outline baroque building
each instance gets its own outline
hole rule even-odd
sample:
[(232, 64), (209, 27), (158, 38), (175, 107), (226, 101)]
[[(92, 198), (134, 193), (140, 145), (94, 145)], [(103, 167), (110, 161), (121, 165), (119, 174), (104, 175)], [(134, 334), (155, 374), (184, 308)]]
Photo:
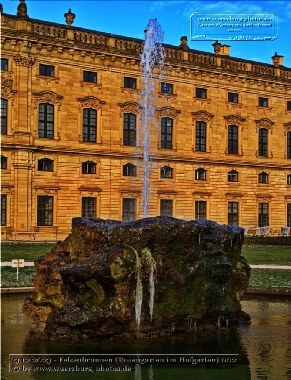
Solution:
[[(140, 97), (142, 69), (140, 64), (143, 40), (94, 31), (72, 26), (75, 15), (69, 10), (65, 15), (66, 25), (29, 18), (24, 0), (20, 0), (16, 16), (2, 13), (1, 58), (1, 136), (2, 140), (1, 163), (1, 220), (3, 241), (32, 240), (38, 241), (64, 239), (70, 231), (72, 218), (78, 216), (130, 220), (142, 218), (144, 185), (142, 108)], [(148, 216), (166, 215), (184, 219), (209, 219), (225, 224), (232, 224), (247, 227), (249, 233), (255, 233), (260, 226), (273, 233), (281, 233), (283, 227), (291, 226), (291, 69), (283, 66), (283, 57), (275, 53), (270, 64), (256, 62), (229, 56), (229, 46), (215, 42), (213, 54), (188, 48), (186, 37), (182, 37), (178, 46), (164, 45), (165, 58), (162, 75), (155, 75), (156, 100), (154, 120), (149, 130), (150, 138)]]

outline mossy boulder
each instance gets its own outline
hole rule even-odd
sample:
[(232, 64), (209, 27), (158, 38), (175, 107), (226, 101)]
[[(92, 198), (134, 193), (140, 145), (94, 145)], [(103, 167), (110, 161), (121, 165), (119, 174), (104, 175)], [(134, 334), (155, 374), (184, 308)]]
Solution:
[(41, 327), (38, 332), (34, 322), (32, 333), (45, 338), (61, 339), (61, 332), (65, 330), (64, 337), (98, 337), (112, 335), (136, 336), (155, 335), (190, 330), (195, 326), (217, 325), (218, 318), (227, 319), (229, 326), (234, 325), (239, 317), (249, 318), (241, 310), (240, 301), (247, 289), (250, 276), (250, 267), (241, 255), (244, 233), (243, 229), (233, 226), (220, 225), (211, 221), (187, 221), (165, 217), (156, 217), (127, 222), (97, 219), (73, 218), (72, 232), (65, 241), (57, 243), (50, 253), (37, 259), (35, 263), (36, 275), (34, 280), (35, 296), (25, 301), (23, 312), (36, 321), (42, 321)]

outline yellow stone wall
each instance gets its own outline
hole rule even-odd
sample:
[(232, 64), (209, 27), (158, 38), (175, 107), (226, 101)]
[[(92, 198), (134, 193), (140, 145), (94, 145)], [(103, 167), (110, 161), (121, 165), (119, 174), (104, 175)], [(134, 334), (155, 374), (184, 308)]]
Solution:
[[(2, 154), (8, 158), (7, 169), (2, 169), (2, 193), (7, 195), (7, 223), (2, 228), (2, 240), (62, 240), (70, 231), (72, 218), (81, 215), (82, 196), (93, 196), (97, 198), (97, 216), (103, 218), (122, 219), (122, 197), (137, 197), (137, 218), (143, 218), (143, 165), (142, 128), (139, 90), (141, 86), (141, 70), (139, 56), (142, 43), (138, 40), (95, 33), (103, 41), (100, 45), (77, 40), (76, 36), (86, 32), (60, 25), (55, 28), (66, 34), (66, 38), (57, 38), (35, 27), (49, 28), (47, 23), (18, 19), (5, 14), (2, 19), (2, 57), (8, 59), (8, 70), (2, 70), (2, 97), (8, 100), (8, 134), (2, 136)], [(291, 187), (286, 180), (291, 171), (291, 160), (286, 157), (286, 135), (291, 129), (291, 112), (286, 109), (287, 101), (291, 101), (291, 69), (232, 58), (228, 56), (198, 52), (165, 45), (166, 59), (161, 81), (173, 84), (174, 95), (160, 94), (160, 76), (155, 72), (156, 100), (154, 121), (150, 129), (150, 150), (151, 154), (148, 217), (160, 215), (160, 199), (173, 199), (173, 216), (188, 220), (195, 219), (195, 200), (207, 200), (207, 218), (222, 223), (228, 223), (227, 208), (228, 202), (239, 202), (239, 226), (249, 226), (249, 232), (254, 233), (258, 223), (258, 202), (269, 202), (270, 224), (273, 233), (279, 233), (287, 221), (287, 204), (291, 202)], [(55, 105), (54, 139), (38, 138), (38, 103), (48, 102)], [(97, 143), (82, 142), (82, 111), (85, 106), (98, 110)], [(54, 197), (53, 227), (37, 226), (37, 195), (50, 195)], [(137, 147), (122, 146), (123, 115), (130, 108), (137, 116)], [(160, 119), (167, 115), (174, 120), (173, 149), (160, 149)], [(195, 152), (195, 121), (207, 121), (207, 152)], [(227, 154), (227, 127), (231, 124), (239, 125), (239, 155)], [(258, 157), (258, 128), (264, 126), (269, 130), (268, 157)], [(41, 172), (37, 170), (37, 161), (42, 158), (49, 158), (54, 161), (54, 172)], [(97, 174), (82, 174), (81, 163), (88, 160), (97, 163)], [(39, 76), (39, 64), (55, 65), (55, 77)], [(137, 177), (123, 177), (122, 166), (130, 162), (137, 166)], [(123, 88), (123, 76), (136, 77), (138, 90)], [(97, 84), (83, 82), (83, 70), (97, 72)], [(173, 168), (173, 178), (160, 179), (160, 168), (166, 165)], [(207, 181), (195, 180), (194, 173), (199, 167), (207, 170)], [(239, 172), (239, 182), (228, 182), (227, 172), (233, 169)], [(207, 99), (195, 98), (195, 87), (207, 88)], [(240, 103), (228, 103), (227, 92), (238, 92)], [(269, 174), (269, 184), (258, 184), (258, 174), (263, 171)], [(269, 107), (258, 107), (259, 96), (269, 98)], [(94, 32), (87, 32), (88, 36), (95, 37)]]

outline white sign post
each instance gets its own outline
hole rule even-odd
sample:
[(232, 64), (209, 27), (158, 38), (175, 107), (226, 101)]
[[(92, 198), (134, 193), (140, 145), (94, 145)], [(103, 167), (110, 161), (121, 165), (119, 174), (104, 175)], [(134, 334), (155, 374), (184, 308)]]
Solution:
[(16, 267), (17, 269), (17, 281), (18, 283), (19, 273), (19, 267), (24, 267), (24, 259), (13, 259), (11, 263), (12, 268), (13, 267)]

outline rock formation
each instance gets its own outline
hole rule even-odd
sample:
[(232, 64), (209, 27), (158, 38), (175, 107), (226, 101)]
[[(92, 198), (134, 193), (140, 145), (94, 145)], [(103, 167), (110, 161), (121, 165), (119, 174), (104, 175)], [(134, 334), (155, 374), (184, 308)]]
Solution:
[(165, 217), (156, 217), (127, 222), (98, 219), (74, 218), (72, 224), (72, 233), (62, 242), (58, 242), (51, 252), (35, 260), (36, 275), (34, 279), (35, 295), (24, 302), (23, 312), (34, 320), (30, 332), (40, 339), (63, 339), (112, 336), (151, 336), (202, 328), (211, 325), (221, 326), (222, 321), (227, 320), (228, 326), (234, 325), (238, 319), (250, 319), (241, 309), (240, 301), (247, 288), (250, 275), (250, 268), (241, 253), (244, 235), (243, 229), (233, 226), (220, 225), (211, 221), (187, 221)]

